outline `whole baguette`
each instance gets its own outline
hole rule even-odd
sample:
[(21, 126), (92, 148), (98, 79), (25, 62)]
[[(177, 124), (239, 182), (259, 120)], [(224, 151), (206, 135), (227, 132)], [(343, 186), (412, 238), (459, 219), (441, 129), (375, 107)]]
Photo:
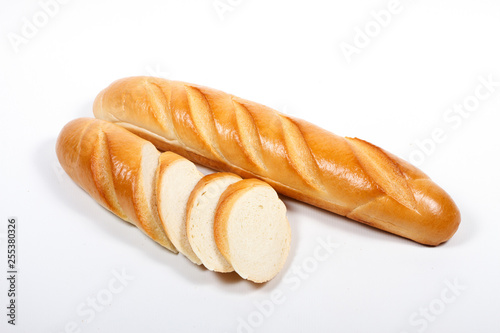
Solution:
[(116, 81), (98, 95), (94, 103), (94, 115), (98, 118), (114, 122), (150, 141), (161, 150), (171, 150), (195, 162), (220, 170), (233, 172), (246, 178), (255, 177), (265, 181), (274, 187), (278, 192), (369, 225), (427, 245), (437, 245), (449, 239), (456, 231), (460, 222), (459, 210), (448, 194), (416, 167), (380, 148), (360, 139), (340, 137), (308, 122), (282, 114), (268, 107), (214, 89), (187, 83), (150, 77), (132, 77)]
[(100, 204), (121, 218), (135, 225), (155, 241), (176, 254), (177, 251), (168, 238), (159, 219), (156, 205), (155, 184), (155, 174), (160, 153), (151, 143), (114, 124), (100, 120), (88, 118), (79, 118), (68, 123), (60, 132), (56, 145), (56, 151), (60, 164), (69, 176), (82, 188)]

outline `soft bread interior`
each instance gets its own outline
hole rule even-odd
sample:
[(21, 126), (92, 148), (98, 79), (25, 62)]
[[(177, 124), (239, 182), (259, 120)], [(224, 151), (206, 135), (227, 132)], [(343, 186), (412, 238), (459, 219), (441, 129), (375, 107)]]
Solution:
[(235, 175), (230, 175), (226, 174), (212, 179), (196, 190), (192, 193), (188, 207), (188, 217), (186, 222), (188, 239), (193, 250), (207, 269), (218, 272), (233, 272), (232, 266), (222, 255), (216, 245), (214, 235), (214, 217), (218, 202), (221, 195), (229, 185), (237, 182), (242, 179)]
[(150, 221), (149, 227), (154, 235), (157, 235), (157, 240), (160, 244), (173, 252), (177, 253), (177, 251), (172, 243), (168, 238), (166, 234), (158, 214), (157, 207), (157, 203), (155, 186), (156, 182), (156, 172), (158, 165), (158, 161), (160, 154), (156, 148), (151, 144), (146, 144), (142, 147), (141, 170), (141, 179), (140, 184), (142, 184), (143, 194), (140, 198), (141, 205), (146, 207), (149, 216), (141, 217)]
[(259, 283), (268, 281), (278, 274), (285, 262), (289, 251), (291, 234), (289, 225), (286, 215), (286, 208), (273, 189), (267, 186), (256, 186), (244, 191), (232, 204), (225, 229), (228, 249), (226, 257), (238, 274), (246, 279)]
[(159, 186), (160, 190), (158, 194), (158, 209), (161, 220), (169, 238), (177, 250), (183, 254), (194, 263), (200, 265), (201, 261), (193, 251), (187, 237), (186, 226), (186, 206), (191, 192), (197, 183), (203, 176), (197, 169), (193, 163), (187, 160), (178, 160), (163, 169), (159, 179)]

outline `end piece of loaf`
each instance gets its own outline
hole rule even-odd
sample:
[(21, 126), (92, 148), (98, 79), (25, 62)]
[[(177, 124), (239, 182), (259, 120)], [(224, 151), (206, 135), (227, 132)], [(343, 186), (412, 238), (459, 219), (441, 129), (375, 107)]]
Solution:
[(154, 240), (171, 251), (177, 252), (164, 231), (157, 213), (155, 187), (156, 178), (155, 174), (160, 153), (151, 143), (114, 124), (101, 120), (86, 118), (79, 118), (68, 123), (60, 132), (56, 145), (56, 151), (60, 164), (69, 176), (82, 188), (100, 204), (121, 218), (135, 225)]

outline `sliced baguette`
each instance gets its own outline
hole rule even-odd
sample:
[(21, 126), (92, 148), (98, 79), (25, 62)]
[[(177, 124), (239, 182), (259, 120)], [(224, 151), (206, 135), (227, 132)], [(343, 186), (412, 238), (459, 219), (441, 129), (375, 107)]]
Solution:
[(242, 178), (232, 173), (215, 173), (206, 176), (201, 179), (195, 187), (190, 196), (187, 206), (186, 226), (188, 239), (192, 249), (207, 269), (218, 272), (233, 272), (232, 266), (222, 255), (216, 245), (214, 235), (214, 221), (215, 213), (219, 199), (228, 186), (242, 180)]
[(284, 204), (279, 198), (275, 190), (265, 182), (255, 179), (245, 179), (229, 186), (222, 195), (217, 206), (214, 222), (214, 236), (218, 249), (239, 275), (245, 279), (258, 283), (267, 282), (277, 275), (284, 265), (289, 251), (291, 238), (291, 231), (286, 215), (286, 208)]
[(151, 143), (114, 124), (101, 120), (86, 118), (79, 118), (68, 123), (61, 131), (57, 140), (56, 147), (57, 156), (62, 167), (72, 179), (100, 204), (124, 220), (136, 226), (155, 241), (176, 254), (176, 249), (167, 237), (157, 213), (155, 187), (156, 177), (155, 173), (160, 153)]
[(201, 261), (193, 251), (187, 237), (186, 228), (186, 207), (190, 194), (198, 182), (203, 176), (192, 162), (172, 152), (166, 152), (160, 155), (156, 177), (157, 181), (156, 183), (157, 205), (159, 216), (168, 237), (178, 251), (184, 255), (195, 264), (200, 265)]

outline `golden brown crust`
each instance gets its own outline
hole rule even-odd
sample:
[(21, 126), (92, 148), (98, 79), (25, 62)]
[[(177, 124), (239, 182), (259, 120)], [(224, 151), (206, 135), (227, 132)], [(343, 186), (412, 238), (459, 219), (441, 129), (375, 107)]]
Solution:
[(265, 106), (213, 89), (187, 83), (147, 77), (133, 77), (116, 81), (98, 95), (94, 104), (94, 113), (96, 117), (115, 122), (149, 140), (161, 150), (171, 150), (195, 162), (220, 170), (236, 173), (245, 178), (256, 177), (271, 184), (278, 192), (364, 223), (428, 245), (436, 245), (449, 239), (456, 231), (460, 222), (460, 214), (453, 200), (423, 173), (415, 167), (378, 147), (361, 140), (340, 137), (308, 122), (285, 115)]
[(151, 145), (151, 143), (136, 136), (120, 127), (106, 121), (88, 118), (79, 118), (68, 123), (61, 131), (56, 144), (56, 152), (62, 167), (73, 180), (103, 206), (123, 219), (135, 225), (146, 233), (151, 238), (168, 249), (175, 252), (175, 250), (162, 228), (158, 226), (147, 205), (144, 193), (144, 185), (142, 177), (141, 158), (144, 145)]

